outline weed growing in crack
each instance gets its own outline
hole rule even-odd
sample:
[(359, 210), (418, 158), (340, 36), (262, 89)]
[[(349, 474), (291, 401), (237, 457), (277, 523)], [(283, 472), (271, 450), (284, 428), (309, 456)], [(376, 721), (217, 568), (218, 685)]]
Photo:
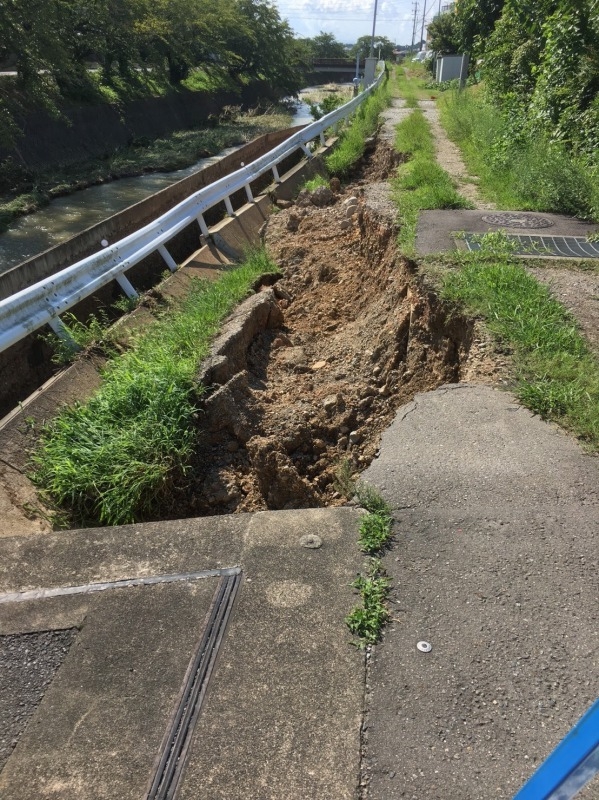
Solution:
[(351, 633), (359, 638), (354, 644), (361, 649), (376, 643), (380, 638), (383, 627), (390, 617), (386, 604), (386, 600), (390, 589), (390, 581), (385, 575), (380, 560), (376, 559), (371, 559), (367, 567), (366, 576), (359, 575), (352, 585), (359, 592), (362, 603), (354, 608), (346, 618), (346, 623)]
[(390, 507), (375, 488), (368, 484), (359, 483), (356, 487), (356, 497), (367, 512), (361, 519), (359, 529), (359, 543), (363, 552), (368, 553), (371, 557), (368, 563), (365, 575), (359, 575), (352, 585), (359, 591), (362, 603), (353, 609), (345, 620), (352, 633), (358, 637), (357, 646), (361, 648), (374, 644), (379, 640), (384, 625), (389, 618), (386, 600), (390, 587), (390, 580), (385, 576), (380, 559), (372, 557), (382, 552), (391, 539), (393, 522)]
[(356, 487), (356, 495), (360, 505), (372, 514), (377, 514), (381, 516), (391, 518), (391, 510), (388, 504), (382, 497), (376, 488), (367, 483), (359, 482)]

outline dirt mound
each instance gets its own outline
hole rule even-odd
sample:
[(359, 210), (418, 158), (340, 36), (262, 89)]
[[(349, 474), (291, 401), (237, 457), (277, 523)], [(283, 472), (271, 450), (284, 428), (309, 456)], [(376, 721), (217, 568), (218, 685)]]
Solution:
[(413, 263), (398, 256), (395, 243), (397, 230), (391, 220), (365, 205), (363, 194), (353, 194), (350, 187), (317, 206), (303, 195), (299, 204), (272, 215), (264, 237), (268, 249), (284, 275), (271, 289), (284, 316), (281, 326), (262, 331), (249, 346), (245, 367), (211, 396), (200, 419), (201, 435), (189, 484), (182, 488), (172, 513), (202, 514), (340, 504), (346, 500), (340, 475), (361, 472), (376, 455), (381, 432), (388, 426), (397, 408), (418, 393), (458, 379), (472, 339), (472, 324), (463, 318), (449, 316), (437, 297), (420, 282)]

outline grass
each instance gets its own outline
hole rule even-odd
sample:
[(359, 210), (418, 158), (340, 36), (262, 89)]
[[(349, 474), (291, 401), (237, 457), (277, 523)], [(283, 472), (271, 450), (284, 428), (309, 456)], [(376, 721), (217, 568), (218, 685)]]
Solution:
[(356, 486), (356, 496), (360, 504), (368, 513), (362, 517), (359, 528), (359, 541), (362, 551), (372, 556), (379, 554), (387, 547), (392, 537), (392, 529), (393, 521), (390, 507), (374, 487), (364, 483), (358, 482)]
[(358, 575), (352, 586), (358, 590), (361, 600), (361, 604), (355, 607), (346, 618), (346, 623), (351, 633), (358, 637), (357, 646), (362, 649), (379, 641), (383, 627), (390, 617), (386, 602), (390, 587), (390, 581), (385, 577), (380, 561), (372, 558), (367, 566), (366, 575)]
[(352, 586), (358, 590), (362, 602), (355, 606), (345, 620), (352, 634), (358, 637), (357, 645), (362, 649), (377, 642), (380, 638), (383, 627), (389, 618), (386, 600), (390, 587), (390, 582), (385, 576), (379, 559), (375, 557), (381, 554), (391, 541), (393, 520), (390, 507), (374, 487), (360, 482), (353, 484), (358, 502), (368, 512), (362, 516), (359, 528), (359, 543), (362, 551), (371, 556), (367, 566), (365, 575), (358, 575)]
[(194, 447), (196, 405), (202, 389), (193, 383), (198, 364), (206, 354), (223, 318), (249, 293), (249, 288), (258, 276), (277, 269), (263, 250), (250, 253), (242, 265), (224, 274), (218, 282), (197, 282), (188, 298), (138, 338), (131, 350), (108, 364), (101, 389), (88, 402), (64, 409), (44, 430), (39, 448), (33, 457), (33, 480), (59, 505), (69, 507), (77, 522), (115, 525), (147, 519), (155, 514), (165, 500), (174, 481), (183, 479)]
[(54, 198), (65, 195), (86, 187), (122, 177), (129, 177), (151, 172), (172, 171), (190, 166), (202, 158), (217, 154), (226, 148), (248, 142), (260, 135), (269, 131), (287, 127), (290, 122), (290, 115), (280, 109), (268, 114), (240, 114), (233, 120), (215, 127), (173, 132), (170, 136), (153, 140), (140, 138), (127, 147), (108, 154), (104, 159), (96, 159), (37, 172), (25, 170), (12, 163), (0, 163), (0, 232), (6, 229), (14, 219), (33, 212), (46, 205)]
[(599, 219), (599, 166), (580, 156), (570, 153), (562, 143), (549, 141), (532, 133), (516, 120), (505, 117), (486, 100), (481, 87), (472, 87), (464, 91), (447, 91), (438, 102), (442, 122), (449, 136), (459, 145), (469, 172), (480, 177), (479, 188), (484, 198), (495, 203), (498, 207), (569, 214), (591, 219)]
[(416, 62), (408, 62), (398, 67), (395, 72), (395, 78), (392, 89), (394, 95), (401, 97), (408, 108), (417, 108), (419, 99), (429, 98), (430, 94), (425, 85), (430, 78), (430, 74), (423, 65)]
[(574, 317), (507, 252), (497, 245), (500, 235), (493, 233), (489, 248), (484, 246), (486, 237), (482, 237), (483, 248), (477, 253), (463, 255), (461, 268), (448, 272), (443, 279), (442, 294), (444, 299), (464, 306), (469, 312), (483, 316), (491, 332), (513, 351), (517, 395), (524, 404), (544, 418), (553, 420), (574, 433), (592, 450), (599, 451), (599, 363), (579, 332)]
[(398, 168), (397, 175), (392, 182), (394, 200), (398, 204), (400, 226), (399, 245), (406, 254), (414, 251), (417, 224), (420, 212), (427, 209), (472, 208), (471, 204), (458, 193), (450, 177), (436, 162), (434, 143), (430, 128), (421, 110), (415, 110), (398, 125), (395, 144), (396, 150), (406, 155), (407, 161)]
[(329, 182), (326, 178), (318, 174), (313, 177), (305, 181), (301, 188), (304, 190), (311, 192), (315, 191), (319, 187), (329, 187)]
[(362, 157), (364, 153), (366, 140), (375, 133), (378, 127), (380, 113), (389, 105), (390, 99), (389, 82), (385, 81), (359, 108), (349, 126), (342, 131), (339, 141), (333, 151), (326, 159), (326, 168), (330, 174), (342, 178), (347, 177), (355, 165)]
[(53, 362), (60, 365), (65, 365), (71, 362), (77, 352), (93, 345), (98, 346), (107, 345), (106, 336), (110, 323), (107, 312), (103, 308), (96, 314), (90, 315), (86, 322), (80, 321), (69, 311), (60, 318), (69, 337), (62, 337), (52, 332), (44, 337), (51, 347), (53, 352), (52, 357)]

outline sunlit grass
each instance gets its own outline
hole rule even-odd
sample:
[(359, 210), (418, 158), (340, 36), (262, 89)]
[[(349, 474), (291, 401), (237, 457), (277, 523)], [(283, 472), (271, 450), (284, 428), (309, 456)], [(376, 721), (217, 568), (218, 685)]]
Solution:
[(538, 283), (523, 267), (507, 254), (485, 251), (483, 236), (483, 248), (479, 252), (462, 256), (462, 266), (445, 274), (442, 293), (445, 299), (462, 305), (472, 313), (482, 316), (491, 332), (512, 350), (516, 379), (516, 395), (531, 409), (545, 418), (554, 420), (575, 433), (593, 449), (599, 449), (599, 362), (580, 333), (574, 317), (554, 298), (546, 287)]
[(198, 366), (222, 320), (248, 292), (257, 275), (277, 270), (264, 251), (250, 253), (242, 265), (225, 274), (216, 282), (198, 282), (180, 308), (169, 313), (137, 339), (132, 349), (108, 364), (101, 389), (88, 402), (64, 409), (48, 426), (43, 434), (40, 447), (33, 457), (33, 479), (59, 505), (70, 509), (76, 520), (84, 523), (123, 524), (151, 517), (168, 495), (174, 480), (182, 480), (195, 442), (195, 413), (201, 389), (194, 381)]

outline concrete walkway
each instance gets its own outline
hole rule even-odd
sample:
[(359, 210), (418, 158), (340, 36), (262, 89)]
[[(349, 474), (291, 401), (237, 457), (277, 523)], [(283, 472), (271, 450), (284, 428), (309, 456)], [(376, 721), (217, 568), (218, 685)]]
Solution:
[[(522, 409), (509, 393), (470, 384), (440, 388), (400, 409), (364, 479), (378, 487), (394, 509), (396, 542), (383, 561), (392, 582), (392, 622), (369, 660), (365, 686), (364, 656), (351, 644), (344, 620), (356, 598), (350, 584), (364, 561), (356, 546), (359, 512), (351, 508), (269, 512), (0, 539), (0, 796), (5, 800), (125, 800), (175, 797), (185, 800), (394, 800), (485, 800), (510, 797), (598, 695), (599, 611), (597, 600), (599, 464), (571, 438)], [(596, 783), (579, 795), (586, 800), (599, 797)], [(421, 639), (433, 648), (426, 654), (415, 647)]]
[[(599, 608), (597, 597), (599, 498), (599, 466), (596, 458), (584, 454), (575, 441), (518, 405), (509, 393), (472, 385), (457, 385), (421, 395), (401, 410), (384, 436), (380, 455), (363, 476), (378, 487), (394, 508), (396, 544), (383, 561), (393, 584), (393, 622), (372, 657), (367, 701), (365, 767), (369, 780), (368, 797), (377, 800), (400, 798), (468, 800), (509, 799), (595, 699), (599, 688)], [(580, 797), (598, 798), (598, 785), (581, 792)], [(433, 645), (429, 654), (416, 649), (420, 639)]]

